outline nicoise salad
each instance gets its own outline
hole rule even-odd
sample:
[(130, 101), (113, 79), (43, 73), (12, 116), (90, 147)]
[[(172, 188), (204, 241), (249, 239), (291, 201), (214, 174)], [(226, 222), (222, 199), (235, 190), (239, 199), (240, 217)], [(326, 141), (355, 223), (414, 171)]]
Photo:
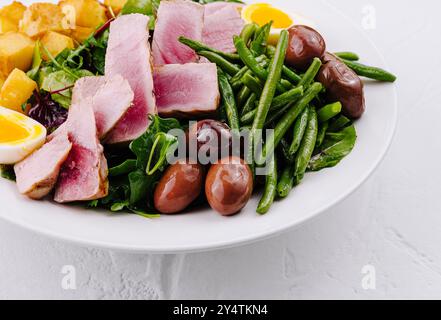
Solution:
[(95, 0), (64, 0), (57, 3), (37, 3), (27, 6), (15, 1), (0, 9), (0, 163), (2, 176), (16, 182), (18, 192), (34, 200), (51, 199), (60, 204), (81, 203), (86, 208), (102, 208), (115, 212), (134, 213), (145, 217), (190, 212), (197, 206), (208, 205), (225, 217), (241, 212), (254, 193), (261, 198), (256, 210), (260, 214), (267, 213), (274, 201), (283, 199), (303, 181), (305, 173), (335, 166), (352, 151), (357, 139), (355, 125), (366, 109), (362, 77), (393, 83), (396, 77), (385, 70), (361, 64), (356, 52), (327, 52), (326, 40), (317, 30), (318, 22), (297, 12), (290, 12), (266, 3), (248, 5), (240, 1), (190, 0), (105, 0), (103, 4)]

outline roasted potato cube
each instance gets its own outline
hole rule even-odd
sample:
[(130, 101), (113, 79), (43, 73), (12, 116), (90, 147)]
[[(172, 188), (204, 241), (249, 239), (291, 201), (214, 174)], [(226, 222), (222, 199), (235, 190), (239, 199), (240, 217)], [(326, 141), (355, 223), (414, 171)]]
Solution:
[(103, 24), (107, 21), (106, 9), (99, 2), (95, 0), (65, 0), (60, 2), (60, 5), (63, 9), (63, 11), (66, 11), (66, 7), (70, 6), (74, 8), (76, 13), (75, 22), (76, 25), (82, 27), (96, 28)]
[(54, 4), (46, 3), (34, 3), (25, 12), (23, 18), (20, 22), (19, 27), (19, 31), (25, 33), (34, 39), (39, 38), (49, 31), (54, 31), (64, 33), (70, 33), (69, 25), (66, 23), (66, 19), (60, 7)]
[[(41, 44), (44, 45), (51, 55), (55, 57), (65, 49), (74, 49), (74, 44), (73, 39), (67, 36), (53, 31), (48, 31), (41, 39)], [(51, 59), (43, 52), (43, 59), (47, 60)]]
[(23, 17), (26, 7), (22, 3), (15, 1), (11, 4), (6, 6), (1, 9), (0, 10), (0, 17), (4, 17), (10, 20), (11, 21), (18, 27), (19, 22)]
[(0, 91), (0, 105), (7, 108), (20, 112), (23, 112), (21, 107), (31, 96), (33, 92), (37, 87), (36, 82), (31, 79), (22, 71), (18, 69), (14, 69), (8, 77), (4, 83)]
[(33, 57), (33, 53), (35, 44), (34, 41), (27, 36), (23, 34), (16, 32), (8, 32), (0, 35), (0, 73), (6, 76), (15, 68), (22, 69), (20, 70), (27, 71), (31, 66)]
[(72, 36), (77, 42), (82, 43), (92, 35), (95, 30), (94, 28), (84, 27), (76, 26), (75, 29), (72, 30)]
[(104, 0), (104, 4), (107, 6), (110, 6), (115, 14), (118, 14), (124, 6), (126, 4), (127, 0)]
[(18, 28), (16, 24), (11, 20), (5, 17), (1, 16), (0, 17), (0, 34), (1, 34), (12, 31), (18, 31)]
[(1, 73), (0, 76), (0, 91), (6, 79), (5, 78)]

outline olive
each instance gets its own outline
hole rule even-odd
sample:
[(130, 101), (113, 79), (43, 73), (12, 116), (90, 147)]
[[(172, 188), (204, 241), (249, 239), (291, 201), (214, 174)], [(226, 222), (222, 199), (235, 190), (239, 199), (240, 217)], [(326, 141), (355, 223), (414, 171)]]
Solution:
[(248, 165), (241, 159), (237, 157), (229, 157), (223, 159), (211, 166), (206, 177), (205, 190), (207, 200), (212, 208), (222, 215), (227, 216), (232, 215), (240, 211), (250, 199), (253, 189), (253, 180), (252, 173)]
[(330, 102), (341, 101), (343, 109), (343, 114), (349, 118), (356, 119), (361, 117), (365, 110), (365, 100), (364, 96), (363, 83), (358, 75), (335, 56), (327, 52), (322, 58), (323, 64), (317, 76), (317, 80), (323, 84), (326, 89), (326, 99)]
[(166, 214), (171, 214), (180, 212), (190, 205), (200, 194), (202, 189), (204, 171), (202, 166), (198, 164), (192, 164), (187, 161), (183, 162), (178, 162), (170, 166), (164, 173), (155, 189), (154, 196), (154, 207), (160, 212)]
[[(191, 142), (196, 144), (198, 154), (206, 156), (211, 160), (214, 159), (214, 161), (220, 159), (222, 155), (228, 155), (231, 148), (232, 140), (232, 135), (229, 127), (224, 123), (214, 120), (206, 119), (196, 122), (189, 130), (188, 137)], [(189, 154), (191, 158), (195, 159), (194, 155)], [(190, 153), (193, 151), (190, 147)], [(208, 164), (207, 162), (202, 164)]]
[(285, 62), (290, 66), (300, 71), (305, 71), (311, 64), (314, 58), (321, 58), (325, 52), (326, 46), (324, 39), (317, 31), (310, 27), (301, 25), (297, 25), (288, 29), (289, 35), (289, 39)]

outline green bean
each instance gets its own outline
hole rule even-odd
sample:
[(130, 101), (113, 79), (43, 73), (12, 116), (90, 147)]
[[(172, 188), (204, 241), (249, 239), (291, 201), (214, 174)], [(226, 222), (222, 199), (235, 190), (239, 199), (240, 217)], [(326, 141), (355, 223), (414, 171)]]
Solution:
[(266, 176), (264, 192), (260, 200), (256, 211), (260, 214), (264, 214), (268, 212), (275, 199), (277, 191), (277, 160), (274, 154), (268, 164), (268, 172)]
[(242, 108), (248, 99), (252, 92), (247, 86), (243, 85), (242, 89), (239, 92), (237, 96), (237, 106), (239, 109)]
[(232, 61), (236, 61), (240, 60), (239, 56), (237, 54), (233, 53), (227, 53), (210, 47), (200, 42), (182, 36), (177, 39), (181, 42), (181, 43), (189, 47), (194, 50), (195, 50), (199, 55), (201, 51), (208, 51), (216, 54), (224, 58)]
[(261, 81), (255, 78), (251, 75), (250, 74), (246, 74), (243, 78), (242, 80), (243, 84), (249, 88), (255, 94), (260, 96), (263, 90), (262, 84)]
[(251, 111), (255, 108), (255, 102), (256, 102), (258, 97), (255, 93), (251, 93), (250, 97), (249, 97), (241, 111), (241, 114), (242, 116)]
[(319, 94), (323, 87), (320, 83), (316, 82), (309, 87), (306, 91), (302, 98), (296, 102), (289, 105), (289, 109), (285, 112), (283, 117), (278, 122), (272, 133), (267, 139), (266, 143), (263, 148), (261, 156), (265, 156), (272, 153), (280, 142), (280, 141), (297, 118), (303, 111), (312, 100)]
[(253, 36), (258, 28), (258, 25), (254, 23), (250, 23), (252, 24), (246, 24), (242, 30), (240, 34), (240, 36), (244, 41), (247, 45), (249, 41)]
[(329, 132), (336, 132), (343, 128), (351, 123), (351, 120), (348, 118), (342, 115), (330, 123), (328, 129)]
[(249, 70), (250, 69), (246, 66), (243, 66), (231, 79), (231, 84), (234, 84), (236, 82), (240, 82), (242, 78)]
[(288, 137), (283, 137), (280, 142), (278, 148), (281, 152), (280, 152), (283, 156), (284, 161), (288, 164), (293, 164), (295, 160), (295, 157), (290, 154), (289, 151), (290, 144), (287, 138)]
[(303, 95), (303, 86), (299, 86), (284, 93), (274, 98), (271, 105), (271, 110), (277, 110), (284, 106), (285, 105), (292, 102), (293, 101)]
[(313, 107), (310, 108), (308, 115), (308, 124), (306, 130), (296, 157), (294, 171), (294, 175), (298, 181), (302, 180), (314, 150), (316, 144), (318, 129), (317, 113)]
[(246, 113), (241, 116), (240, 121), (242, 125), (248, 125), (253, 123), (257, 109), (255, 109)]
[[(274, 121), (281, 113), (282, 115), (284, 111), (280, 112), (277, 111), (283, 110), (283, 107), (294, 101), (298, 98), (303, 95), (303, 87), (301, 86), (295, 88), (280, 95), (274, 98), (271, 105), (270, 110), (275, 112), (270, 115), (270, 122)], [(247, 124), (252, 118), (253, 120), (257, 111), (256, 109), (251, 111), (247, 111), (245, 116), (243, 113), (243, 118), (242, 122), (246, 121)], [(273, 116), (277, 116), (274, 119)], [(257, 90), (257, 86), (255, 89)]]
[(206, 58), (210, 61), (214, 63), (219, 67), (226, 73), (231, 76), (234, 76), (240, 70), (238, 66), (230, 62), (221, 56), (213, 52), (209, 51), (201, 51), (200, 50), (199, 55), (203, 56)]
[(302, 78), (291, 69), (289, 67), (285, 66), (284, 66), (282, 70), (283, 75), (290, 81), (295, 84), (298, 84), (301, 80)]
[(342, 108), (342, 104), (339, 102), (334, 102), (336, 103), (329, 104), (325, 106), (318, 110), (317, 114), (318, 118), (319, 123), (323, 123), (333, 118), (339, 114), (341, 112)]
[(292, 105), (293, 104), (288, 104), (286, 105), (280, 109), (274, 112), (270, 112), (267, 119), (265, 123), (265, 127), (267, 128), (272, 124), (277, 122), (289, 109)]
[[(234, 39), (234, 44), (239, 55), (243, 63), (262, 81), (266, 81), (268, 75), (268, 71), (260, 66), (256, 60), (252, 52), (248, 48), (242, 38), (235, 36)], [(284, 93), (287, 89), (292, 88), (292, 84), (286, 81), (277, 82), (277, 91)]]
[(255, 32), (255, 38), (252, 42), (250, 46), (251, 51), (257, 56), (258, 56), (265, 53), (267, 42), (270, 32), (272, 26), (272, 22), (269, 22), (269, 23), (263, 26)]
[(286, 166), (282, 173), (278, 183), (277, 186), (277, 192), (279, 197), (281, 198), (285, 198), (288, 196), (294, 185), (294, 167), (293, 165), (289, 165), (287, 166)]
[(305, 88), (309, 86), (312, 82), (319, 71), (321, 67), (322, 63), (320, 59), (318, 58), (314, 58), (312, 63), (298, 84), (304, 86)]
[(317, 148), (321, 146), (325, 138), (327, 130), (328, 130), (329, 122), (323, 122), (319, 128), (319, 130), (317, 136), (316, 146), (315, 147)]
[(269, 110), (276, 91), (276, 85), (279, 81), (281, 77), (281, 72), (285, 57), (288, 44), (288, 33), (286, 30), (282, 30), (280, 34), (280, 38), (277, 46), (275, 55), (271, 61), (269, 68), (269, 73), (263, 89), (260, 95), (259, 103), (258, 103), (256, 115), (255, 115), (251, 131), (249, 136), (247, 150), (249, 156), (252, 161), (247, 163), (252, 163), (252, 167), (254, 168), (255, 158), (254, 147), (258, 142), (257, 140), (259, 131), (263, 130), (268, 113)]
[(357, 61), (359, 60), (359, 56), (355, 53), (351, 52), (337, 52), (333, 54), (342, 59), (343, 59), (351, 61)]
[(301, 115), (296, 119), (293, 130), (293, 139), (289, 149), (289, 152), (292, 156), (296, 154), (299, 148), (305, 132), (308, 124), (309, 110), (309, 108), (305, 108)]
[(360, 76), (363, 76), (372, 79), (385, 82), (395, 82), (396, 78), (396, 76), (389, 72), (385, 70), (375, 67), (367, 66), (360, 63), (355, 62), (343, 59), (341, 59), (345, 64), (357, 74)]
[(270, 66), (268, 76), (266, 81), (260, 98), (259, 103), (257, 110), (256, 116), (253, 123), (253, 131), (256, 130), (263, 129), (267, 115), (269, 110), (276, 91), (276, 85), (279, 81), (281, 77), (282, 68), (285, 58), (287, 48), (288, 44), (288, 33), (286, 30), (282, 30), (280, 34), (280, 38), (277, 47), (275, 55), (272, 60)]
[[(246, 75), (244, 74), (248, 74), (252, 75), (252, 73), (247, 66), (243, 66), (239, 71), (231, 80), (230, 82), (233, 88), (233, 89), (237, 89), (241, 87), (242, 85), (242, 78)], [(256, 60), (259, 64), (261, 67), (265, 68), (268, 64), (268, 62), (265, 56), (261, 56), (256, 58)]]
[(222, 69), (218, 68), (218, 77), (219, 85), (224, 105), (226, 114), (230, 128), (234, 130), (239, 130), (240, 127), (239, 122), (239, 118), (234, 95), (233, 91), (230, 85), (227, 77)]

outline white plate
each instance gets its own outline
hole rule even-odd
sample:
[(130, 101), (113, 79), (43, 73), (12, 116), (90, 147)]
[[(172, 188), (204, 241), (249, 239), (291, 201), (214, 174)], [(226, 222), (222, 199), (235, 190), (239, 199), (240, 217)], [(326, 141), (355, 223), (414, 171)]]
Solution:
[[(365, 87), (366, 93), (367, 111), (363, 118), (356, 123), (358, 140), (354, 151), (336, 167), (307, 175), (302, 184), (294, 190), (286, 200), (274, 204), (270, 212), (264, 216), (258, 216), (255, 212), (258, 199), (254, 198), (240, 214), (229, 218), (224, 218), (209, 209), (190, 214), (171, 216), (163, 216), (158, 219), (149, 219), (127, 214), (114, 214), (68, 206), (57, 205), (48, 201), (31, 201), (19, 195), (14, 184), (4, 180), (0, 180), (0, 217), (21, 226), (48, 236), (77, 243), (81, 245), (139, 252), (170, 253), (209, 250), (234, 246), (265, 238), (301, 224), (341, 201), (363, 183), (374, 170), (387, 151), (394, 132), (397, 116), (396, 95), (394, 85), (367, 82)], [(313, 19), (326, 40), (330, 51), (352, 50), (360, 54), (363, 61), (372, 65), (385, 66), (384, 60), (365, 34), (339, 13), (324, 2), (308, 1), (268, 1), (286, 10), (299, 12)]]

